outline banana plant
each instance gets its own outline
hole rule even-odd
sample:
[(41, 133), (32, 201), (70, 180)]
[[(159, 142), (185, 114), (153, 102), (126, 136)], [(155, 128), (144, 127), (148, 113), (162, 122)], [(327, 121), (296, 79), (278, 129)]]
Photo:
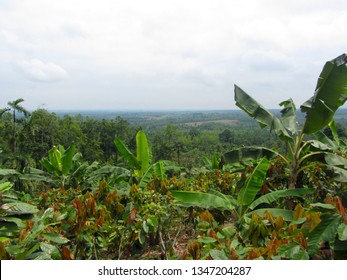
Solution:
[(136, 155), (133, 154), (120, 139), (116, 138), (114, 142), (119, 152), (127, 162), (130, 168), (134, 170), (135, 177), (137, 180), (140, 187), (145, 187), (150, 180), (155, 176), (161, 180), (165, 178), (167, 169), (178, 169), (169, 161), (161, 160), (152, 164), (151, 162), (152, 158), (152, 154), (149, 146), (146, 134), (142, 131), (139, 131), (136, 135)]
[(192, 206), (210, 209), (215, 209), (232, 212), (238, 223), (255, 212), (262, 216), (266, 211), (271, 213), (276, 217), (280, 215), (282, 216), (284, 220), (291, 221), (293, 220), (293, 211), (279, 208), (268, 208), (260, 207), (260, 205), (268, 205), (283, 197), (290, 197), (295, 196), (300, 197), (312, 193), (314, 189), (304, 188), (306, 189), (282, 190), (273, 191), (265, 195), (258, 197), (257, 196), (265, 180), (271, 162), (265, 157), (260, 160), (260, 161), (251, 174), (244, 183), (238, 194), (237, 198), (212, 190), (206, 193), (186, 191), (171, 191), (171, 193), (179, 205), (186, 207), (192, 207)]
[(65, 187), (72, 169), (73, 165), (73, 160), (75, 155), (75, 146), (73, 145), (67, 149), (60, 145), (58, 146), (54, 146), (48, 153), (48, 158), (45, 158), (40, 161), (41, 165), (56, 179), (60, 182), (63, 187)]
[(133, 169), (136, 177), (142, 177), (145, 173), (149, 167), (152, 156), (151, 153), (146, 135), (143, 131), (139, 131), (136, 135), (136, 155), (133, 154), (120, 139), (116, 138), (114, 142), (118, 150), (124, 159), (128, 163), (129, 167)]
[[(313, 97), (306, 101), (301, 107), (301, 111), (306, 114), (304, 122), (300, 129), (297, 118), (295, 103), (290, 99), (282, 102), (279, 106), (283, 107), (280, 118), (278, 117), (264, 107), (239, 87), (236, 84), (234, 89), (236, 105), (259, 123), (261, 128), (267, 127), (286, 143), (289, 154), (281, 157), (287, 165), (290, 171), (288, 183), (288, 189), (295, 189), (297, 186), (297, 181), (299, 173), (305, 169), (310, 158), (319, 155), (326, 155), (329, 151), (326, 145), (318, 140), (305, 140), (305, 136), (317, 133), (326, 126), (334, 127), (333, 117), (337, 109), (344, 104), (347, 99), (347, 55), (344, 54), (326, 63), (320, 75), (317, 84)], [(245, 147), (237, 151), (238, 160), (242, 160), (244, 155), (253, 159), (255, 159), (263, 156), (274, 157), (279, 155), (279, 153), (270, 149), (255, 147)], [(231, 163), (235, 161), (235, 151), (224, 154), (224, 162)], [(344, 175), (336, 177), (347, 181), (347, 172), (341, 169), (339, 173)], [(250, 154), (253, 150), (253, 156)], [(338, 169), (333, 168), (335, 172)]]
[(214, 170), (219, 169), (219, 156), (216, 154), (214, 154), (210, 160), (208, 157), (203, 157), (202, 159), (205, 164), (205, 166), (209, 171), (213, 171)]

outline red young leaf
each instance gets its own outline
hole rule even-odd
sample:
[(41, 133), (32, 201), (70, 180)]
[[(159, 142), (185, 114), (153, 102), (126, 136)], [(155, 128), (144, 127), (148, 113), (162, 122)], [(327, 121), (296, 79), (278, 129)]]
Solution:
[(135, 208), (134, 207), (131, 211), (130, 215), (130, 219), (131, 223), (133, 223), (135, 219), (136, 215), (137, 212)]

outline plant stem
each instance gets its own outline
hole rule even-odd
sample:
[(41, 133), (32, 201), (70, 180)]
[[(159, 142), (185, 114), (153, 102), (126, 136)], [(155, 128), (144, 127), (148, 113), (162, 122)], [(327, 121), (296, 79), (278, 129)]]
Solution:
[(95, 242), (95, 238), (93, 235), (93, 245), (94, 249), (95, 259), (98, 260), (97, 252)]
[(165, 255), (165, 259), (168, 260), (167, 252), (165, 244), (162, 237), (161, 230), (159, 227), (159, 236), (162, 249)]
[(294, 145), (293, 155), (292, 162), (290, 166), (290, 174), (288, 188), (290, 189), (294, 189), (296, 188), (297, 178), (299, 173), (300, 161), (300, 155), (302, 150), (301, 149), (304, 136), (303, 130), (301, 130), (300, 135), (296, 137)]

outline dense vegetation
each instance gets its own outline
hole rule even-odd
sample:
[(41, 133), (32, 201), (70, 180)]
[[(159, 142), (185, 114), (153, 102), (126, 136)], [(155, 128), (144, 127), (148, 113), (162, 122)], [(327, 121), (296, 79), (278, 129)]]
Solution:
[(53, 113), (42, 108), (28, 113), (23, 99), (11, 101), (0, 112), (0, 259), (334, 259), (347, 259), (347, 177), (346, 110), (337, 110), (347, 100), (347, 57), (343, 55), (326, 63), (320, 76), (314, 96), (301, 106), (301, 112), (297, 111), (292, 99), (281, 102), (282, 110), (269, 111), (240, 88), (235, 85), (235, 102), (244, 111), (124, 113), (102, 112), (67, 114), (61, 112)]

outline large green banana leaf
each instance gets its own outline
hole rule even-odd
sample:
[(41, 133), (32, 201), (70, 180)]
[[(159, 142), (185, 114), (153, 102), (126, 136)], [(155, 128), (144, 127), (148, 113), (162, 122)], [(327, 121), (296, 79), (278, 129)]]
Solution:
[(137, 158), (137, 160), (140, 164), (140, 172), (139, 177), (141, 177), (148, 169), (150, 165), (151, 158), (151, 154), (148, 143), (146, 135), (143, 131), (139, 131), (136, 135)]
[(164, 179), (166, 175), (165, 174), (166, 171), (164, 161), (158, 161), (150, 166), (143, 174), (139, 183), (139, 187), (142, 188), (146, 187), (146, 185), (150, 182), (154, 175), (160, 180), (162, 180)]
[(249, 207), (252, 210), (258, 206), (259, 205), (264, 203), (269, 204), (279, 199), (279, 198), (286, 197), (295, 196), (300, 197), (315, 192), (315, 189), (311, 188), (305, 188), (307, 189), (301, 188), (303, 189), (296, 189), (280, 190), (274, 191), (264, 195), (253, 201)]
[(306, 113), (306, 120), (302, 131), (307, 134), (311, 134), (322, 129), (330, 123), (337, 109), (344, 104), (347, 99), (347, 55), (344, 54), (330, 61), (326, 62), (319, 77), (315, 91), (314, 96), (304, 103), (301, 107), (301, 111)]
[(227, 164), (232, 164), (240, 162), (245, 162), (255, 160), (257, 160), (265, 157), (269, 159), (274, 158), (281, 156), (280, 154), (275, 151), (268, 148), (262, 147), (242, 147), (230, 151), (223, 154), (223, 161)]
[(134, 169), (137, 169), (139, 166), (139, 164), (136, 157), (133, 154), (125, 145), (121, 140), (117, 138), (117, 139), (114, 140), (115, 146), (116, 144), (117, 149), (122, 156), (123, 156), (124, 160), (128, 162), (129, 166)]
[(128, 163), (131, 168), (135, 169), (136, 176), (141, 178), (148, 170), (150, 165), (151, 159), (151, 154), (148, 143), (146, 135), (143, 131), (139, 131), (136, 135), (136, 152), (137, 152), (136, 156), (128, 149), (120, 139), (115, 139), (114, 142), (118, 150), (123, 157)]
[(245, 183), (245, 184), (241, 189), (238, 195), (238, 204), (242, 206), (243, 205), (250, 205), (254, 200), (257, 194), (260, 190), (266, 177), (267, 172), (269, 168), (270, 164), (269, 160), (265, 158), (263, 158), (256, 167), (253, 171), (249, 178), (248, 177)]
[(257, 121), (262, 128), (269, 127), (271, 131), (273, 130), (281, 139), (286, 140), (291, 140), (292, 138), (288, 131), (284, 126), (280, 119), (278, 118), (272, 113), (266, 109), (254, 99), (245, 92), (239, 87), (236, 84), (234, 89), (236, 105)]
[(328, 149), (336, 151), (339, 147), (337, 143), (332, 140), (321, 131), (318, 131), (314, 133), (315, 138), (324, 144), (328, 147)]
[(153, 163), (154, 174), (158, 179), (162, 181), (163, 180), (164, 180), (166, 175), (165, 172), (166, 172), (165, 165), (163, 161), (159, 161), (154, 164)]
[(296, 107), (292, 99), (290, 99), (280, 103), (280, 107), (281, 106), (285, 107), (281, 110), (282, 117), (281, 115), (281, 121), (285, 128), (290, 131), (292, 135), (297, 135), (298, 133), (298, 123), (296, 111)]
[(54, 173), (58, 176), (63, 175), (68, 175), (71, 169), (73, 161), (73, 158), (75, 154), (75, 145), (73, 145), (67, 149), (65, 151), (64, 147), (59, 145), (58, 147), (54, 146), (53, 147), (48, 153), (48, 159), (46, 158), (42, 159), (40, 162), (50, 173)]
[(57, 173), (62, 172), (62, 164), (61, 159), (62, 155), (58, 147), (54, 146), (53, 147), (51, 150), (50, 149), (48, 154), (49, 160), (49, 162), (55, 170)]
[(338, 146), (340, 145), (340, 141), (337, 131), (337, 127), (334, 119), (332, 119), (328, 125), (330, 129), (333, 136), (334, 141), (335, 141)]
[(347, 167), (347, 159), (343, 157), (336, 154), (330, 153), (325, 153), (325, 160), (329, 165), (338, 166), (342, 167), (346, 169)]
[(333, 172), (334, 181), (335, 180), (339, 182), (343, 182), (346, 183), (347, 181), (347, 170), (343, 168), (337, 167), (339, 166), (327, 165), (327, 168)]
[(317, 255), (320, 243), (320, 242), (325, 241), (334, 241), (337, 234), (337, 230), (339, 225), (341, 221), (341, 216), (338, 214), (328, 214), (321, 216), (322, 220), (316, 228), (309, 234), (308, 243), (308, 251), (311, 256), (313, 255)]
[(347, 182), (347, 169), (346, 171), (347, 165), (347, 159), (336, 154), (330, 153), (325, 153), (324, 157), (327, 164), (327, 168), (332, 171), (334, 175), (334, 179), (339, 182)]
[(68, 175), (71, 169), (73, 161), (73, 158), (75, 154), (75, 145), (70, 146), (68, 149), (64, 151), (61, 158), (62, 170), (63, 175)]
[(179, 204), (185, 207), (189, 207), (193, 206), (205, 208), (209, 209), (230, 210), (236, 209), (229, 198), (225, 196), (223, 197), (214, 193), (205, 193), (190, 191), (171, 191), (172, 195)]

